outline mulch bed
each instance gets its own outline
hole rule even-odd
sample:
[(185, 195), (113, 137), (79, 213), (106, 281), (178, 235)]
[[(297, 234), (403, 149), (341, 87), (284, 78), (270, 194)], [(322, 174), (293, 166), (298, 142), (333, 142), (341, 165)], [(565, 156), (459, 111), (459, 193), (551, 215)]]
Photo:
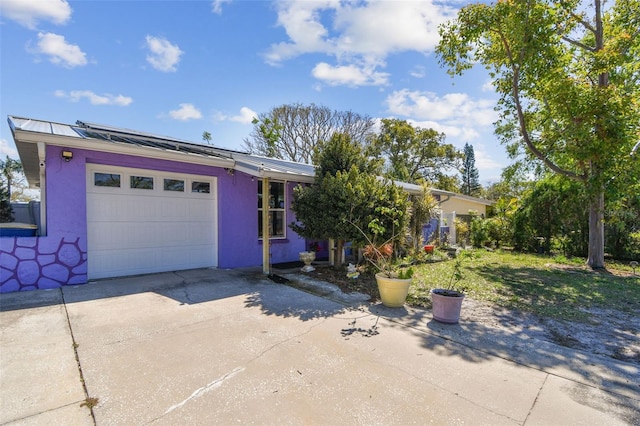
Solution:
[(351, 293), (356, 292), (369, 295), (372, 301), (379, 300), (379, 294), (374, 274), (368, 271), (363, 273), (356, 279), (347, 278), (347, 270), (346, 266), (320, 266), (314, 265), (316, 270), (306, 274), (319, 280), (331, 283), (339, 287), (343, 293)]

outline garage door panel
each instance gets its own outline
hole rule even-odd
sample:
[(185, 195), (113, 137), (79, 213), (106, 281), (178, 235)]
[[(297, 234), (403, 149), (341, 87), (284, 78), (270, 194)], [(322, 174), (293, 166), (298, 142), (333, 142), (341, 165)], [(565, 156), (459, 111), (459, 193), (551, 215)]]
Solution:
[(188, 208), (183, 197), (178, 199), (166, 199), (163, 203), (161, 207), (161, 220), (166, 221), (180, 221), (188, 219)]
[(159, 237), (162, 242), (169, 244), (183, 246), (188, 246), (189, 242), (189, 238), (188, 225), (185, 223), (165, 223), (162, 231)]
[(93, 185), (93, 173), (99, 166), (88, 168), (87, 212), (89, 256), (89, 278), (100, 278), (203, 267), (217, 267), (217, 212), (215, 188), (215, 178), (189, 175), (179, 175), (139, 169), (115, 168), (113, 172), (124, 175), (121, 181), (125, 186), (129, 181), (128, 175), (154, 176), (156, 182), (161, 182), (164, 177), (186, 180), (185, 188), (190, 188), (189, 179), (211, 182), (211, 193), (197, 193), (165, 191), (161, 187), (151, 190), (97, 187)]
[(214, 242), (213, 233), (211, 229), (207, 226), (196, 224), (189, 224), (189, 245), (212, 245)]
[(188, 215), (190, 219), (190, 222), (201, 222), (206, 223), (210, 222), (209, 218), (214, 214), (213, 207), (212, 203), (208, 202), (205, 200), (194, 200), (194, 202), (189, 204), (189, 208)]
[(158, 210), (161, 204), (159, 200), (148, 197), (138, 197), (127, 195), (117, 196), (113, 194), (99, 194), (99, 198), (94, 198), (93, 202), (88, 204), (88, 216), (94, 222), (127, 222), (133, 220), (138, 222), (143, 219), (153, 221), (158, 220), (160, 216)]

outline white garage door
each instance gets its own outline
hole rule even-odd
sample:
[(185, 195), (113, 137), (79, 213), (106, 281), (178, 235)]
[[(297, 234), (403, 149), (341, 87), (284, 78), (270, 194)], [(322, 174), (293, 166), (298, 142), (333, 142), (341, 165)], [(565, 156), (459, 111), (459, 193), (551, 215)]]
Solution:
[(214, 177), (167, 173), (150, 170), (91, 165), (87, 168), (88, 275), (89, 279), (104, 278), (157, 272), (217, 266), (217, 233), (216, 182)]

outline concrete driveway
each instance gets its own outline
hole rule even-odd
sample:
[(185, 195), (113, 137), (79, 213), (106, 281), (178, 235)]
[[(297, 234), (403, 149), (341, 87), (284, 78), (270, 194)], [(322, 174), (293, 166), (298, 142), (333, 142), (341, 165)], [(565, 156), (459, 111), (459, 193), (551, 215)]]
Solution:
[(475, 324), (441, 325), (431, 320), (430, 311), (386, 308), (357, 301), (326, 285), (320, 285), (323, 297), (270, 281), (256, 270), (231, 271), (203, 269), (102, 281), (63, 289), (0, 295), (0, 424), (41, 425), (96, 425), (325, 424), (399, 425), (414, 424), (565, 424), (640, 424), (640, 372), (637, 365), (607, 360), (543, 342), (522, 340), (517, 334), (485, 328)]

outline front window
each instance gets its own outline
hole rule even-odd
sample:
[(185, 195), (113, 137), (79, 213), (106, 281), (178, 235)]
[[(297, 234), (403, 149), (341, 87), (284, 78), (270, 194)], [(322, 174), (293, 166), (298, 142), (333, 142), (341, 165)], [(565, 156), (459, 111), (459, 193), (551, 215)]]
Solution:
[[(270, 182), (269, 187), (268, 204), (269, 202), (269, 234), (270, 238), (285, 238), (285, 208), (286, 204), (285, 195), (285, 184), (282, 182)], [(263, 197), (262, 182), (258, 180), (258, 220), (259, 238), (263, 238), (262, 213), (263, 200), (267, 197)]]

